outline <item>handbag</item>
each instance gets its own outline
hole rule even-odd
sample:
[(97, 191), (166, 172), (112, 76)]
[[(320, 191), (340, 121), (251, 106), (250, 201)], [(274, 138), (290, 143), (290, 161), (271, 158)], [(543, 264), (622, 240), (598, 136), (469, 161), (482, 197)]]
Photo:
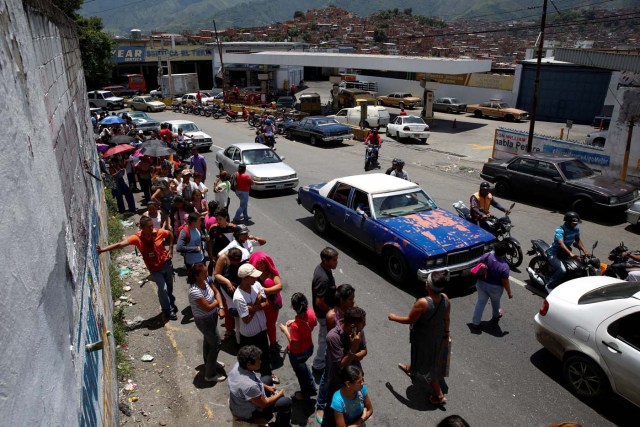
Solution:
[(102, 181), (103, 179), (104, 186), (108, 189), (112, 190), (116, 190), (118, 188), (117, 181), (113, 176), (107, 173), (104, 173)]
[(472, 274), (477, 276), (481, 278), (486, 278), (488, 270), (488, 266), (483, 262), (480, 262), (473, 267), (472, 267), (470, 271)]

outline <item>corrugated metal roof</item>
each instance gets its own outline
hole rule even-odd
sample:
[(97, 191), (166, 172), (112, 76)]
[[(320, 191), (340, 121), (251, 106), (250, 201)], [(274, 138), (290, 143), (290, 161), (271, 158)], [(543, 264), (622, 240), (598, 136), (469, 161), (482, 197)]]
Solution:
[(554, 52), (555, 59), (581, 65), (613, 70), (640, 72), (640, 55), (638, 51), (603, 51), (587, 49), (556, 48)]

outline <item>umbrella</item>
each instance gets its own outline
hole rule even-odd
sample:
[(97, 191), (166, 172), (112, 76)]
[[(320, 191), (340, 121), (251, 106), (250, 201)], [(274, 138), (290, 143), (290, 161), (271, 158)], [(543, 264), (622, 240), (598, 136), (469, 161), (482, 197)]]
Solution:
[(133, 151), (136, 149), (132, 146), (127, 144), (121, 144), (110, 148), (105, 152), (103, 153), (103, 157), (108, 157), (113, 155), (128, 152)]
[(150, 140), (143, 143), (140, 147), (140, 151), (142, 155), (153, 157), (159, 157), (168, 156), (175, 153), (175, 151), (169, 147), (167, 145), (165, 142), (158, 140)]
[(128, 135), (115, 135), (107, 142), (112, 145), (126, 144), (130, 144), (136, 140), (132, 137)]
[(127, 121), (117, 116), (112, 116), (107, 117), (99, 122), (100, 125), (123, 124)]

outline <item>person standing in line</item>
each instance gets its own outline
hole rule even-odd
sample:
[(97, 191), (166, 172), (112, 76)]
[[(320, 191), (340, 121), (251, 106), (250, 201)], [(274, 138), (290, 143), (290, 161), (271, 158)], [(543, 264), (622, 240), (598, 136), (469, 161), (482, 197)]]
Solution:
[(182, 254), (184, 258), (184, 263), (188, 273), (194, 264), (203, 262), (204, 256), (202, 246), (203, 237), (200, 230), (201, 226), (201, 218), (199, 214), (195, 212), (193, 212), (188, 215), (187, 226), (181, 229), (178, 236), (178, 242), (176, 248), (177, 251)]
[(305, 295), (301, 293), (295, 293), (291, 299), (291, 303), (292, 307), (296, 313), (295, 319), (289, 320), (284, 324), (280, 324), (279, 328), (286, 337), (288, 341), (288, 355), (290, 363), (296, 375), (301, 390), (294, 393), (295, 400), (303, 400), (308, 399), (317, 394), (317, 391), (311, 371), (306, 363), (309, 358), (313, 355), (313, 349), (312, 332), (317, 323), (314, 311), (309, 305), (308, 301)]
[(256, 281), (263, 274), (252, 265), (247, 263), (240, 266), (238, 270), (239, 286), (234, 292), (233, 303), (238, 313), (240, 320), (240, 346), (254, 345), (262, 351), (262, 365), (260, 370), (262, 375), (271, 375), (274, 383), (279, 383), (278, 378), (272, 373), (269, 344), (267, 332), (266, 319), (264, 309), (268, 304), (262, 285)]
[(240, 320), (236, 309), (233, 302), (233, 298), (237, 287), (239, 283), (238, 272), (239, 268), (243, 264), (241, 251), (237, 248), (232, 248), (227, 255), (222, 255), (216, 258), (214, 277), (216, 284), (219, 288), (223, 297), (223, 306), (225, 311), (228, 315), (225, 318), (225, 327), (226, 331), (224, 337), (225, 340), (235, 336), (236, 343), (240, 345)]
[(226, 171), (221, 171), (218, 178), (214, 184), (214, 196), (220, 207), (223, 208), (228, 209), (230, 199), (229, 195), (231, 190), (230, 179), (230, 174)]
[(272, 258), (264, 252), (258, 251), (252, 253), (248, 262), (262, 272), (261, 277), (257, 280), (262, 284), (269, 303), (264, 310), (267, 321), (267, 331), (270, 343), (270, 349), (275, 352), (279, 352), (281, 348), (277, 341), (276, 326), (279, 312), (283, 304), (281, 293), (283, 288), (280, 274)]
[[(173, 295), (173, 268), (171, 259), (173, 255), (173, 236), (168, 230), (157, 230), (153, 228), (153, 222), (151, 218), (143, 216), (140, 220), (140, 231), (117, 243), (107, 246), (103, 248), (99, 245), (96, 246), (98, 253), (108, 252), (117, 249), (121, 249), (130, 245), (136, 246), (141, 253), (146, 266), (157, 286), (157, 291), (159, 301), (162, 308), (163, 315), (170, 320), (176, 320), (178, 319), (176, 314), (178, 310), (175, 304), (175, 298)], [(164, 246), (164, 239), (169, 240), (169, 250), (167, 251)]]
[(223, 369), (225, 365), (217, 360), (218, 355), (221, 347), (221, 341), (217, 329), (217, 325), (218, 317), (223, 318), (225, 315), (222, 303), (222, 298), (219, 291), (207, 277), (207, 269), (205, 265), (201, 263), (196, 263), (187, 275), (187, 282), (190, 286), (188, 296), (191, 308), (196, 326), (203, 335), (203, 355), (205, 367), (204, 380), (208, 382), (220, 382), (225, 380), (226, 376), (217, 373), (217, 369)]
[(387, 319), (398, 323), (410, 325), (411, 361), (410, 365), (400, 363), (398, 366), (405, 374), (430, 385), (432, 393), (429, 398), (429, 402), (434, 405), (444, 405), (447, 401), (444, 395), (448, 390), (443, 378), (448, 367), (443, 366), (442, 361), (444, 353), (448, 351), (450, 340), (449, 328), (450, 318), (450, 303), (448, 297), (442, 293), (447, 278), (441, 273), (435, 272), (429, 274), (426, 281), (426, 288), (428, 296), (417, 300), (407, 316), (400, 316), (390, 313)]
[(189, 161), (195, 173), (201, 174), (202, 182), (206, 182), (207, 170), (207, 165), (205, 157), (199, 153), (199, 149), (196, 147), (192, 147), (192, 155)]
[(152, 180), (151, 176), (152, 162), (151, 158), (148, 156), (142, 156), (139, 163), (135, 167), (136, 173), (138, 174), (138, 178), (140, 185), (141, 190), (143, 194), (145, 201), (149, 202), (151, 199), (151, 192)]
[(479, 260), (487, 266), (484, 278), (478, 278), (476, 285), (478, 299), (474, 310), (471, 327), (474, 331), (481, 331), (480, 323), (483, 312), (489, 299), (491, 300), (492, 310), (492, 322), (498, 322), (504, 313), (501, 307), (501, 298), (505, 289), (510, 300), (513, 296), (509, 282), (510, 268), (505, 258), (508, 251), (507, 245), (503, 242), (498, 242), (495, 247), (493, 252), (486, 253)]
[(242, 220), (247, 221), (251, 219), (248, 213), (248, 207), (250, 190), (253, 183), (251, 176), (246, 171), (246, 165), (241, 163), (238, 167), (238, 171), (235, 176), (236, 180), (236, 194), (239, 200), (240, 205), (236, 211), (234, 217), (233, 222), (238, 224), (241, 220), (240, 218), (242, 215)]
[(125, 208), (124, 199), (126, 199), (128, 208), (129, 208), (128, 212), (134, 214), (136, 213), (136, 206), (133, 194), (124, 179), (125, 171), (121, 164), (122, 160), (119, 155), (114, 155), (109, 162), (109, 174), (113, 177), (116, 182), (116, 188), (111, 190), (113, 196), (116, 200), (119, 213), (125, 213)]
[(326, 425), (340, 427), (355, 426), (366, 427), (366, 421), (373, 415), (373, 409), (364, 380), (362, 370), (355, 366), (351, 365), (343, 367), (340, 374), (344, 385), (332, 396), (331, 406), (334, 416), (333, 420), (327, 419), (327, 423), (322, 424)]
[(264, 246), (267, 242), (266, 240), (260, 237), (251, 235), (247, 226), (242, 223), (235, 228), (233, 233), (234, 239), (226, 246), (217, 253), (220, 255), (225, 254), (230, 248), (235, 247), (239, 248), (243, 254), (243, 261), (247, 261), (254, 252), (256, 247)]
[(149, 201), (147, 207), (147, 211), (141, 215), (148, 217), (152, 219), (154, 229), (164, 229), (169, 230), (169, 226), (168, 219), (160, 209), (158, 209), (158, 204), (154, 201)]

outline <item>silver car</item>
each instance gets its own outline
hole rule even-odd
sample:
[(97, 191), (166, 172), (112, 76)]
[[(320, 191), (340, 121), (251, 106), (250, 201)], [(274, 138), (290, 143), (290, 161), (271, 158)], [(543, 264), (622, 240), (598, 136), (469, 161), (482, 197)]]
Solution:
[(257, 191), (277, 190), (294, 189), (298, 184), (298, 179), (296, 171), (287, 164), (283, 162), (284, 158), (280, 158), (272, 149), (262, 144), (252, 143), (237, 143), (217, 152), (216, 155), (216, 163), (221, 170), (225, 170), (233, 175), (237, 171), (239, 164), (244, 163), (247, 167), (247, 172), (251, 177), (254, 183), (250, 189)]

